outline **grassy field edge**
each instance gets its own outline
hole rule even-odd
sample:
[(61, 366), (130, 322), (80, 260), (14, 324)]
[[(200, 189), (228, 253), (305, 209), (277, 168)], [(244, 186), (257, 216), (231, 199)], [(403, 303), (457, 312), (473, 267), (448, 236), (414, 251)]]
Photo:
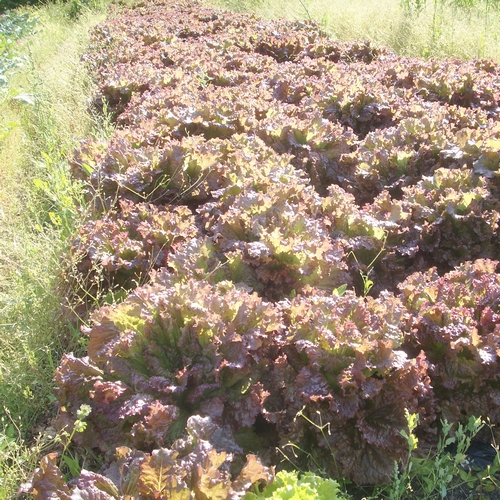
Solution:
[[(63, 265), (61, 257), (67, 253), (69, 241), (84, 216), (83, 187), (71, 179), (67, 160), (78, 140), (92, 134), (106, 134), (101, 120), (89, 112), (92, 83), (81, 62), (81, 56), (88, 46), (88, 29), (105, 18), (104, 5), (94, 5), (93, 11), (75, 2), (20, 9), (3, 19), (3, 58), (16, 62), (4, 75), (0, 98), (0, 156), (2, 189), (0, 199), (0, 338), (2, 345), (0, 359), (0, 499), (13, 498), (21, 480), (25, 480), (36, 465), (40, 455), (52, 446), (50, 434), (42, 438), (39, 433), (54, 412), (53, 373), (63, 352), (81, 349), (79, 332), (70, 330), (61, 315), (60, 279)], [(23, 30), (23, 24), (29, 28), (16, 40), (16, 31)]]

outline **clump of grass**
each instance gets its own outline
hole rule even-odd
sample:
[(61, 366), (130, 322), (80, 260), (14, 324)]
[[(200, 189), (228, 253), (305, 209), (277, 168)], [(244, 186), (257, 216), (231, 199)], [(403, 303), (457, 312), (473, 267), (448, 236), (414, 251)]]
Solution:
[(250, 10), (266, 18), (284, 17), (289, 19), (314, 20), (337, 39), (347, 41), (359, 39), (367, 39), (378, 45), (387, 46), (400, 55), (420, 57), (455, 57), (463, 59), (484, 58), (500, 59), (500, 2), (496, 0), (380, 0), (376, 1), (356, 0), (279, 0), (212, 0), (216, 5), (233, 10)]
[(87, 44), (87, 33), (90, 27), (104, 18), (104, 9), (87, 9), (83, 3), (76, 17), (72, 10), (72, 4), (53, 4), (34, 9), (10, 12), (9, 18), (21, 18), (33, 24), (34, 34), (24, 33), (0, 55), (20, 62), (5, 73), (0, 95), (0, 277), (0, 453), (0, 499), (11, 498), (19, 484), (34, 467), (45, 444), (35, 436), (53, 410), (53, 373), (63, 352), (80, 349), (80, 339), (76, 330), (68, 329), (60, 312), (61, 298), (57, 292), (62, 265), (61, 257), (67, 253), (69, 239), (82, 219), (84, 208), (82, 187), (71, 180), (67, 160), (77, 141), (91, 133), (98, 134), (100, 125), (88, 112), (88, 97), (91, 92), (91, 81), (79, 60)]

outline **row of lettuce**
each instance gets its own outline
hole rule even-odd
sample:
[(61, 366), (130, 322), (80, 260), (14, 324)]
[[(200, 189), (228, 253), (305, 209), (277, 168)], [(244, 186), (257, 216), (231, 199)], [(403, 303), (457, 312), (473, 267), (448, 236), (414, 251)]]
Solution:
[[(500, 68), (488, 61), (438, 63), (398, 57), (366, 43), (338, 44), (312, 25), (262, 20), (246, 14), (222, 13), (193, 3), (156, 0), (115, 15), (96, 29), (86, 62), (95, 73), (99, 89), (94, 104), (114, 116), (118, 127), (110, 141), (83, 140), (71, 163), (75, 177), (85, 181), (94, 216), (83, 227), (73, 243), (70, 300), (75, 314), (89, 316), (87, 357), (65, 356), (55, 374), (60, 411), (55, 427), (71, 431), (80, 420), (81, 408), (90, 408), (85, 432), (73, 434), (76, 443), (104, 456), (100, 473), (85, 471), (67, 485), (53, 455), (45, 457), (26, 489), (40, 496), (53, 492), (71, 499), (85, 490), (106, 498), (250, 498), (282, 468), (313, 471), (363, 484), (377, 484), (390, 480), (396, 463), (406, 460), (409, 448), (400, 431), (407, 429), (407, 413), (418, 414), (419, 453), (426, 454), (434, 446), (441, 419), (459, 423), (478, 413), (500, 423), (500, 393), (498, 375), (500, 276), (497, 272), (499, 254)], [(97, 296), (120, 299), (119, 303), (94, 309)], [(337, 484), (329, 481), (315, 485), (335, 499)]]

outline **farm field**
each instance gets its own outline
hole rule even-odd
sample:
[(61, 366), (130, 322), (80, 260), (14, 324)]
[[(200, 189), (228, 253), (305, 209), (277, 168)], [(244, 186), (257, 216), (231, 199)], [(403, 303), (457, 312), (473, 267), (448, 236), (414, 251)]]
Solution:
[[(92, 31), (90, 47), (84, 57), (86, 67), (95, 77), (91, 104), (114, 124), (101, 133), (81, 134), (76, 150), (66, 153), (79, 198), (72, 211), (71, 224), (83, 217), (78, 231), (51, 216), (39, 226), (59, 226), (66, 256), (59, 292), (64, 297), (62, 320), (72, 333), (54, 377), (57, 414), (49, 428), (55, 435), (37, 469), (21, 490), (38, 498), (284, 498), (286, 487), (300, 498), (405, 498), (411, 487), (423, 498), (494, 496), (497, 483), (496, 426), (499, 420), (498, 351), (500, 286), (499, 255), (500, 72), (493, 60), (427, 60), (401, 56), (370, 42), (337, 42), (314, 24), (302, 21), (264, 20), (247, 13), (222, 12), (198, 3), (157, 0), (117, 9)], [(480, 440), (492, 442), (487, 473), (466, 470), (467, 448), (481, 426)]]

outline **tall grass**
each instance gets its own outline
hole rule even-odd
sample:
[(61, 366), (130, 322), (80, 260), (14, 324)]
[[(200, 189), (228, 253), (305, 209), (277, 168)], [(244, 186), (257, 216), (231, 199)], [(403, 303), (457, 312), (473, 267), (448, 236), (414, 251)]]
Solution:
[(83, 206), (82, 188), (70, 179), (67, 160), (77, 141), (91, 133), (99, 133), (100, 126), (88, 112), (88, 98), (92, 85), (79, 59), (86, 47), (88, 29), (104, 18), (103, 12), (86, 10), (84, 4), (54, 4), (9, 14), (14, 17), (26, 13), (30, 19), (36, 18), (34, 34), (22, 36), (0, 54), (3, 58), (18, 61), (4, 76), (0, 92), (0, 499), (12, 498), (19, 484), (34, 467), (45, 444), (35, 437), (54, 409), (52, 383), (53, 374), (62, 353), (80, 348), (78, 335), (69, 330), (60, 313), (61, 298), (57, 292), (61, 273), (61, 256), (67, 252), (69, 238), (81, 219)]
[(284, 17), (290, 19), (313, 20), (321, 24), (324, 29), (337, 39), (347, 41), (358, 39), (368, 39), (379, 45), (387, 46), (400, 55), (437, 58), (456, 57), (461, 59), (490, 58), (500, 61), (500, 0), (297, 0), (212, 0), (216, 5), (233, 10), (250, 10), (266, 18)]

